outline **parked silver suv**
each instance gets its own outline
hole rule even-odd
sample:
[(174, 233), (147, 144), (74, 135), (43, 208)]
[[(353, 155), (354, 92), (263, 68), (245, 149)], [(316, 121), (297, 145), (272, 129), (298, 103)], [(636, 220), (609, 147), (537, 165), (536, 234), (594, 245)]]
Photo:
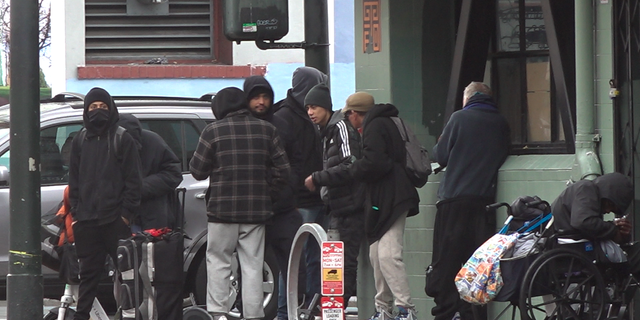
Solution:
[[(184, 294), (187, 298), (192, 292), (198, 305), (204, 305), (206, 300), (206, 278), (205, 253), (207, 237), (207, 219), (204, 198), (209, 181), (196, 181), (189, 172), (188, 165), (197, 145), (200, 133), (208, 123), (215, 120), (211, 110), (212, 94), (196, 98), (134, 97), (113, 97), (120, 114), (133, 114), (140, 120), (142, 127), (158, 133), (172, 149), (182, 162), (183, 180), (180, 186), (186, 188), (185, 213), (185, 231), (184, 272), (185, 278)], [(64, 93), (47, 100), (41, 101), (40, 109), (41, 133), (40, 137), (41, 155), (41, 185), (42, 215), (58, 206), (68, 181), (68, 164), (71, 138), (82, 128), (83, 95)], [(7, 235), (4, 241), (0, 241), (0, 272), (3, 276), (0, 285), (5, 289), (0, 289), (0, 299), (6, 299), (6, 276), (8, 272), (9, 196), (10, 147), (9, 130), (10, 123), (9, 105), (0, 107), (0, 234)], [(49, 238), (59, 230), (54, 226), (43, 225), (42, 251), (45, 297), (58, 298), (63, 294), (63, 284), (57, 278), (58, 256)], [(278, 268), (272, 253), (268, 250), (265, 256), (263, 289), (266, 320), (275, 318), (277, 306), (277, 285)], [(234, 276), (230, 281), (232, 301), (240, 302), (239, 292), (241, 287), (237, 276), (238, 266), (234, 265)], [(101, 288), (100, 300), (112, 299), (112, 288), (106, 280)], [(233, 306), (232, 317), (240, 318), (239, 306)]]

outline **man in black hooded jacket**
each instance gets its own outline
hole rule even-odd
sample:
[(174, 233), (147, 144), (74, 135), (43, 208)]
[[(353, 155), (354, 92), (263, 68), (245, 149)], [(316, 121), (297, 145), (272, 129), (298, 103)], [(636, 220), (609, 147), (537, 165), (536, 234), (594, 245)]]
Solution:
[[(279, 134), (283, 139), (292, 170), (296, 203), (298, 210), (302, 216), (304, 223), (317, 223), (324, 227), (325, 223), (324, 205), (318, 191), (310, 191), (304, 185), (305, 178), (315, 171), (322, 170), (322, 148), (318, 131), (306, 112), (304, 100), (311, 88), (318, 84), (327, 82), (327, 75), (312, 67), (299, 67), (294, 72), (292, 78), (292, 88), (288, 90), (287, 97), (275, 105), (276, 111), (274, 116), (280, 124), (276, 124)], [(306, 293), (309, 300), (321, 292), (320, 283), (321, 276), (320, 269), (320, 249), (313, 237), (309, 237), (305, 249), (307, 280)]]
[(140, 122), (136, 117), (130, 114), (122, 114), (118, 123), (133, 137), (137, 144), (140, 156), (143, 181), (141, 204), (137, 211), (137, 216), (132, 225), (140, 230), (157, 229), (166, 227), (173, 228), (178, 207), (175, 190), (183, 179), (180, 161), (161, 136), (150, 130), (142, 129)]
[(117, 262), (116, 252), (119, 239), (130, 236), (129, 223), (133, 218), (140, 202), (142, 182), (139, 154), (134, 139), (126, 132), (122, 134), (118, 147), (114, 146), (119, 116), (116, 106), (108, 92), (101, 88), (92, 88), (85, 97), (83, 119), (86, 134), (79, 134), (74, 137), (71, 151), (69, 177), (69, 195), (75, 240), (75, 245), (80, 264), (80, 285), (75, 320), (87, 320), (96, 295), (99, 281), (103, 272), (107, 255)]
[(403, 246), (406, 218), (416, 215), (418, 211), (419, 196), (405, 171), (406, 153), (405, 144), (396, 125), (391, 117), (398, 117), (399, 110), (391, 104), (376, 104), (368, 111), (364, 120), (362, 136), (363, 148), (362, 158), (355, 161), (350, 168), (350, 173), (355, 180), (365, 183), (365, 230), (369, 245), (370, 260), (373, 268), (376, 291), (375, 300), (376, 311), (370, 320), (379, 320), (390, 319), (395, 305), (398, 310), (395, 320), (416, 320), (415, 306), (412, 301), (403, 256)]
[[(620, 173), (608, 173), (591, 180), (581, 180), (567, 187), (556, 199), (551, 206), (554, 219), (553, 225), (555, 230), (561, 230), (571, 233), (578, 233), (589, 239), (596, 241), (611, 240), (622, 245), (628, 256), (630, 272), (636, 275), (640, 272), (640, 250), (638, 243), (631, 245), (626, 245), (631, 239), (631, 222), (626, 217), (622, 217), (633, 200), (633, 186), (631, 179)], [(603, 221), (603, 214), (612, 212), (619, 218), (612, 221)]]
[[(277, 314), (278, 320), (284, 320), (288, 319), (286, 295), (286, 286), (289, 256), (295, 234), (302, 224), (302, 218), (295, 206), (293, 185), (295, 184), (294, 175), (290, 175), (290, 181), (283, 189), (277, 201), (273, 203), (274, 217), (266, 224), (265, 237), (265, 244), (273, 249), (280, 271), (280, 277), (278, 297), (278, 310)], [(278, 134), (285, 124), (281, 119), (272, 116), (277, 109), (273, 105), (274, 93), (270, 84), (263, 76), (251, 76), (245, 80), (243, 87), (246, 94), (249, 109), (253, 115), (274, 125)], [(299, 293), (304, 293), (305, 283), (305, 268), (303, 264), (299, 270)], [(286, 153), (293, 153), (291, 146), (283, 143)]]

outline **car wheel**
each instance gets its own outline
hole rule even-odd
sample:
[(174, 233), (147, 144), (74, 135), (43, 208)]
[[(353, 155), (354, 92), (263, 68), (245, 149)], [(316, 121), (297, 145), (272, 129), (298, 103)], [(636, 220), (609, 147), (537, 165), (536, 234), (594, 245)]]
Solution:
[[(267, 249), (265, 253), (265, 258), (263, 266), (263, 283), (262, 287), (263, 293), (263, 304), (265, 316), (264, 319), (273, 319), (277, 316), (278, 300), (278, 282), (279, 272), (274, 254), (271, 249)], [(241, 286), (240, 268), (235, 251), (231, 262), (232, 275), (230, 281), (230, 311), (227, 318), (236, 319), (242, 319), (242, 309)], [(199, 263), (195, 279), (194, 290), (195, 300), (198, 305), (206, 305), (206, 287), (207, 283), (206, 260), (204, 256)]]

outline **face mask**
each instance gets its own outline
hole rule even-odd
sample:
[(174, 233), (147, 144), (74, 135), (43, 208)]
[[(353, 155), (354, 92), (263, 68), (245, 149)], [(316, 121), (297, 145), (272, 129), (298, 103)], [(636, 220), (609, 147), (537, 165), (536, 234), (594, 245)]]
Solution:
[(92, 111), (88, 113), (89, 122), (93, 125), (97, 127), (101, 127), (105, 125), (109, 119), (109, 110), (102, 109), (98, 109)]

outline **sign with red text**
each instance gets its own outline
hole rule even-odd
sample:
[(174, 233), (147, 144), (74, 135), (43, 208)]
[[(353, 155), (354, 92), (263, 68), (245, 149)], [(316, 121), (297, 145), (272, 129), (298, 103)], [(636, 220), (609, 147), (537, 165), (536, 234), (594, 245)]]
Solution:
[(322, 243), (322, 253), (321, 257), (322, 273), (322, 296), (340, 296), (344, 294), (344, 280), (343, 275), (344, 261), (343, 242), (339, 241), (327, 241)]
[(322, 319), (325, 320), (344, 320), (344, 302), (342, 297), (321, 297), (321, 301)]

